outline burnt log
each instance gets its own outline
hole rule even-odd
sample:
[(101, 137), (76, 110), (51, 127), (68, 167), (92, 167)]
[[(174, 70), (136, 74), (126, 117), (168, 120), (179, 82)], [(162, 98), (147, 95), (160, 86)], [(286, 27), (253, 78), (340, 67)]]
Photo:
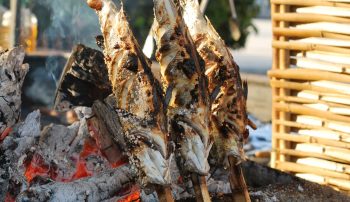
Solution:
[(70, 109), (75, 106), (82, 106), (91, 107), (95, 100), (102, 100), (112, 93), (111, 86), (108, 78), (108, 74), (104, 59), (103, 53), (97, 50), (79, 44), (73, 48), (72, 53), (67, 62), (61, 75), (61, 76), (56, 93), (55, 100), (55, 109), (62, 111)]
[[(25, 54), (23, 48), (14, 48), (8, 51), (0, 52), (0, 135), (7, 129), (11, 127), (17, 123), (20, 119), (21, 105), (21, 90), (24, 79), (30, 66), (22, 64), (24, 59)], [(0, 136), (0, 141), (5, 138)]]
[(23, 192), (18, 196), (16, 201), (75, 201), (107, 201), (114, 198), (120, 192), (131, 187), (134, 180), (134, 177), (130, 171), (130, 168), (127, 166), (123, 166), (118, 168), (107, 171), (91, 177), (82, 179), (67, 183), (57, 182), (51, 182), (51, 183), (39, 186), (34, 186), (30, 187), (27, 191)]
[(0, 201), (4, 201), (7, 193), (10, 191), (13, 197), (21, 190), (29, 186), (24, 176), (24, 161), (27, 157), (27, 154), (30, 153), (33, 148), (37, 143), (40, 135), (40, 114), (39, 110), (33, 112), (28, 115), (24, 122), (15, 125), (13, 131), (0, 145)]

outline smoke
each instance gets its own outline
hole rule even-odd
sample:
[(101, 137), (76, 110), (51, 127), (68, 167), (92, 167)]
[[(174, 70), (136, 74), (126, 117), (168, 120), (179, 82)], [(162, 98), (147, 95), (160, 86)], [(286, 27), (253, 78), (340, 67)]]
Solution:
[[(88, 46), (96, 47), (94, 37), (100, 34), (98, 19), (94, 11), (88, 7), (85, 0), (36, 0), (36, 13), (39, 19), (43, 23), (39, 24), (40, 40), (44, 41), (49, 44), (43, 44), (53, 49), (59, 49), (70, 50), (76, 43), (82, 43)], [(46, 17), (49, 19), (42, 19)]]

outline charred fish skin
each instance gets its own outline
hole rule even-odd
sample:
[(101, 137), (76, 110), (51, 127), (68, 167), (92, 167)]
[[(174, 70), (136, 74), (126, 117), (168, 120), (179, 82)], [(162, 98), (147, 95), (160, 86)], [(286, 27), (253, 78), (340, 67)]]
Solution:
[(170, 132), (179, 149), (184, 163), (181, 169), (188, 171), (206, 175), (209, 170), (207, 159), (211, 145), (210, 128), (210, 101), (208, 93), (207, 79), (204, 73), (205, 71), (204, 63), (198, 54), (184, 22), (178, 6), (172, 0), (154, 0), (155, 23), (153, 27), (154, 36), (157, 44), (156, 58), (160, 64), (163, 88), (166, 89), (167, 114), (170, 122)]
[(88, 0), (88, 5), (92, 8), (96, 10), (99, 19), (104, 40), (104, 51), (105, 59), (108, 69), (109, 80), (111, 81), (113, 93), (115, 97), (115, 104), (124, 132), (125, 138), (128, 143), (128, 151), (129, 161), (139, 175), (141, 180), (141, 184), (146, 185), (152, 184), (165, 185), (170, 184), (168, 142), (167, 121), (165, 113), (164, 100), (161, 87), (153, 75), (150, 68), (151, 62), (143, 55), (127, 21), (126, 15), (123, 9), (123, 5), (119, 8), (110, 0)]
[(246, 128), (249, 123), (246, 111), (246, 103), (248, 90), (246, 82), (242, 82), (239, 72), (239, 67), (238, 67), (224, 42), (215, 30), (208, 19), (204, 17), (200, 10), (198, 0), (179, 0), (184, 12), (184, 19), (189, 29), (189, 31), (195, 43), (197, 50), (204, 60), (206, 64), (206, 74), (209, 80), (209, 90), (211, 94), (212, 102), (211, 111), (212, 109), (212, 119), (214, 123), (215, 137), (213, 149), (211, 153), (214, 159), (219, 159), (219, 163), (224, 163), (227, 156), (232, 155), (239, 159), (244, 159), (243, 142), (248, 136), (248, 129)]

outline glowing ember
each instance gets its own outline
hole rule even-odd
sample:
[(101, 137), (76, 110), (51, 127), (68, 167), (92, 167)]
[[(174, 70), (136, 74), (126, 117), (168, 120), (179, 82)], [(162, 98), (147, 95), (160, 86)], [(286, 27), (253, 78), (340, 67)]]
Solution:
[(4, 201), (5, 202), (15, 202), (15, 198), (10, 194), (8, 193), (7, 192), (6, 197)]
[(1, 134), (0, 138), (0, 142), (1, 142), (12, 132), (12, 128), (6, 128), (2, 134)]
[(117, 202), (139, 202), (141, 201), (141, 197), (140, 190), (138, 186), (133, 186), (126, 189), (127, 190), (123, 190), (117, 195), (125, 196), (121, 199), (118, 199)]
[(56, 172), (53, 168), (46, 164), (45, 163), (44, 159), (38, 154), (34, 154), (34, 155), (30, 163), (26, 168), (25, 174), (24, 174), (28, 182), (31, 182), (36, 176), (49, 177), (52, 179), (54, 179), (57, 177), (57, 173)]

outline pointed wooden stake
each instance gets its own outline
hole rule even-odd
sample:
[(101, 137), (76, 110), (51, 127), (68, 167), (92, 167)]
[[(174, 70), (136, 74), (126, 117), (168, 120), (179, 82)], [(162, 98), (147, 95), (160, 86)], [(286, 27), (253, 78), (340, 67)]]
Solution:
[(238, 202), (251, 202), (251, 201), (245, 180), (243, 174), (242, 169), (240, 165), (237, 165), (237, 161), (234, 157), (230, 156), (229, 158), (230, 168), (230, 182), (232, 193), (232, 197), (233, 201)]
[(173, 196), (172, 195), (171, 188), (169, 187), (165, 187), (158, 185), (156, 186), (156, 190), (158, 197), (159, 201), (162, 202), (174, 202)]
[(192, 173), (191, 176), (192, 181), (195, 193), (196, 198), (196, 202), (211, 202), (211, 197), (210, 197), (207, 185), (205, 176), (199, 176), (198, 174), (194, 173)]

